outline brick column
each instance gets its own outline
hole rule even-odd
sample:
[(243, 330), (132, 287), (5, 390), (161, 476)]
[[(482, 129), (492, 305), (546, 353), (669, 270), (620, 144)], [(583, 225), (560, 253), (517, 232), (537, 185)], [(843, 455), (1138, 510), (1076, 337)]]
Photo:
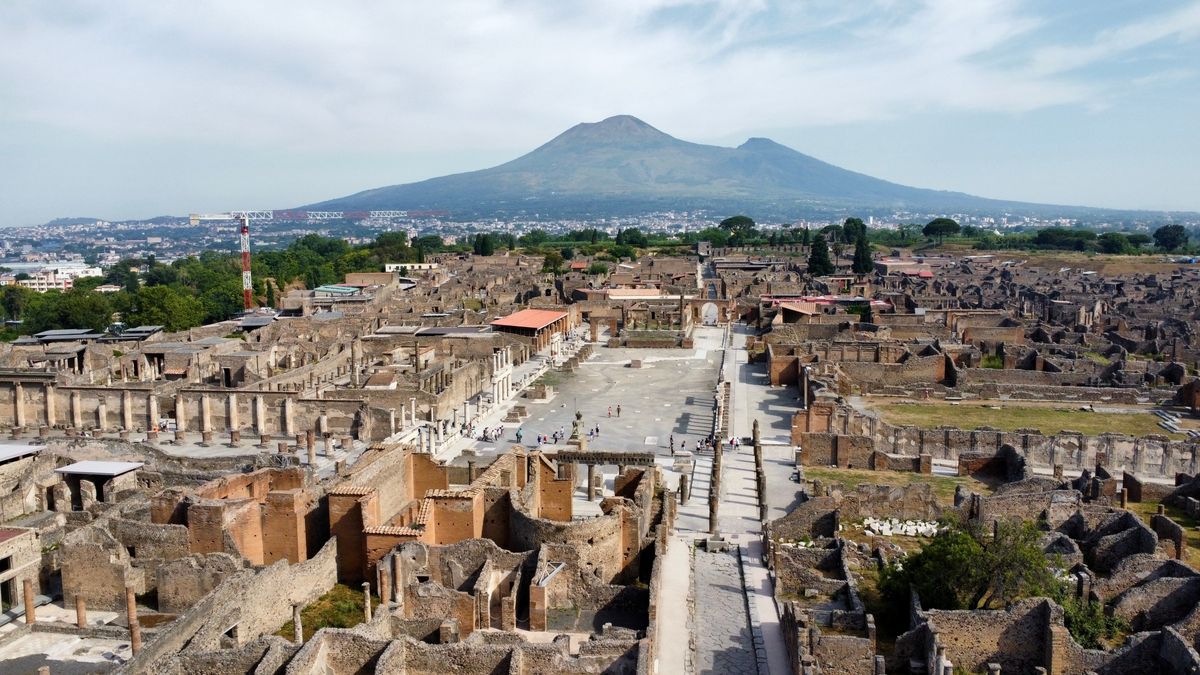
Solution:
[(32, 624), (36, 622), (36, 609), (35, 596), (33, 590), (32, 578), (25, 578), (22, 583), (23, 587), (24, 604), (25, 608), (25, 615), (24, 620), (26, 624)]

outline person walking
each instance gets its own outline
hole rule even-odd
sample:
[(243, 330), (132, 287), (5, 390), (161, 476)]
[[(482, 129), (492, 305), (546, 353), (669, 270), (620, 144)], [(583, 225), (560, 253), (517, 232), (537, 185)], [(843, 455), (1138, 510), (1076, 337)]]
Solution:
[(612, 416), (612, 406), (609, 406), (608, 409), (607, 413), (609, 418), (613, 417)]
[(619, 419), (621, 412), (621, 407), (619, 403), (616, 407), (617, 416)]

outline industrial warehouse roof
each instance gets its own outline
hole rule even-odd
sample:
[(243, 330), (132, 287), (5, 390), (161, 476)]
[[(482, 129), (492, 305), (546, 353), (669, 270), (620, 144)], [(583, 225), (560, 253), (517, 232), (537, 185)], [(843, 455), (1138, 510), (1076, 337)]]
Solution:
[(496, 320), (491, 323), (492, 326), (534, 329), (541, 329), (558, 320), (567, 316), (566, 312), (551, 310), (526, 309)]

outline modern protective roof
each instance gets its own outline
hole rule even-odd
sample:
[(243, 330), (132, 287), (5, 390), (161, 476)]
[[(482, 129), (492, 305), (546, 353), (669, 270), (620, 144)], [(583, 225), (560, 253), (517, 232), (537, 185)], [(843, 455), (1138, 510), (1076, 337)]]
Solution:
[(114, 476), (121, 475), (140, 468), (145, 464), (138, 462), (103, 461), (87, 460), (74, 463), (70, 465), (56, 469), (57, 473)]
[(39, 445), (0, 444), (0, 462), (8, 461), (40, 452), (45, 446)]
[(541, 329), (562, 318), (567, 316), (566, 312), (551, 310), (525, 309), (491, 322), (492, 326), (534, 329)]

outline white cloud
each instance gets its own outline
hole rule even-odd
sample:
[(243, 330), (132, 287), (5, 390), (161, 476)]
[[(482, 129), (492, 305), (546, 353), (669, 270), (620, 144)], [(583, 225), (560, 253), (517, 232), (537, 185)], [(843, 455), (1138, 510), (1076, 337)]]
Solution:
[[(737, 128), (798, 126), (870, 119), (925, 108), (1025, 110), (1086, 100), (1094, 88), (1086, 84), (1052, 77), (1072, 64), (1099, 58), (1107, 44), (1122, 49), (1162, 37), (1166, 18), (1111, 32), (1085, 48), (1047, 48), (1037, 53), (1032, 70), (985, 66), (976, 59), (1039, 26), (1013, 2), (976, 3), (930, 0), (914, 11), (887, 1), (817, 12), (811, 6), (770, 8), (763, 2), (639, 0), (599, 3), (505, 3), (493, 0), (434, 3), (301, 2), (125, 3), (16, 2), (0, 10), (0, 74), (6, 91), (6, 116), (40, 120), (109, 138), (177, 138), (253, 144), (305, 143), (331, 147), (416, 149), (486, 146), (540, 137), (568, 122), (620, 112), (636, 113), (672, 131), (710, 137)], [(833, 30), (846, 37), (830, 42), (821, 32)]]
[[(573, 123), (628, 112), (685, 139), (704, 140), (738, 133), (888, 119), (932, 111), (1020, 112), (1067, 104), (1087, 109), (1111, 104), (1115, 84), (1076, 71), (1163, 40), (1194, 40), (1200, 23), (1200, 3), (1071, 40), (1062, 26), (1049, 26), (1036, 2), (929, 0), (916, 4), (894, 0), (791, 2), (720, 0), (450, 0), (403, 2), (289, 0), (101, 3), (82, 1), (7, 0), (0, 13), (0, 130), (34, 122), (108, 143), (208, 144), (257, 150), (306, 148), (322, 151), (416, 153), (512, 150), (529, 147)], [(1164, 63), (1161, 71), (1179, 71), (1178, 64)]]

